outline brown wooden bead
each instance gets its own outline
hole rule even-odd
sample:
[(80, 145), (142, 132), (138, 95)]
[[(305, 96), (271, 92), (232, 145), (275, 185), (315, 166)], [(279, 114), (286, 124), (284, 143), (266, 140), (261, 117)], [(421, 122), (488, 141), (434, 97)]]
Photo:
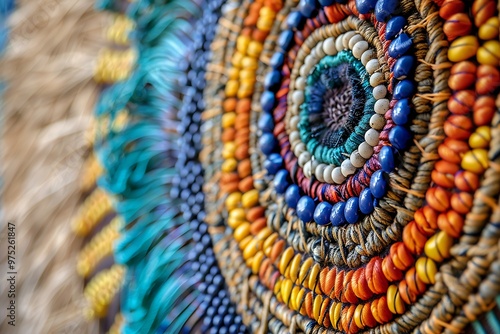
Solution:
[(454, 179), (456, 188), (462, 191), (471, 192), (473, 192), (477, 190), (479, 186), (479, 176), (476, 174), (469, 171), (462, 171), (464, 170), (457, 172)]
[(446, 21), (443, 27), (444, 32), (450, 41), (458, 37), (468, 35), (471, 30), (472, 24), (470, 20), (468, 15), (464, 13), (456, 13), (449, 17)]
[(449, 98), (447, 106), (451, 113), (459, 115), (465, 115), (471, 112), (473, 108), (475, 99), (476, 99), (476, 95), (474, 91), (470, 90), (461, 90), (456, 92)]
[(461, 0), (445, 0), (440, 8), (439, 13), (440, 17), (446, 20), (455, 14), (460, 13), (464, 11), (465, 5), (463, 1)]
[(450, 76), (448, 80), (449, 87), (454, 90), (461, 90), (465, 89), (470, 86), (474, 83), (476, 79), (476, 75), (477, 67), (472, 62), (468, 61), (461, 61), (452, 66), (450, 72)]
[(473, 204), (473, 197), (470, 193), (466, 192), (460, 192), (452, 195), (450, 202), (451, 203), (451, 207), (457, 212), (463, 214), (469, 213), (471, 209)]
[(444, 130), (447, 136), (454, 139), (468, 139), (471, 134), (473, 128), (473, 124), (471, 120), (467, 117), (462, 115), (451, 115), (448, 119), (444, 124)]

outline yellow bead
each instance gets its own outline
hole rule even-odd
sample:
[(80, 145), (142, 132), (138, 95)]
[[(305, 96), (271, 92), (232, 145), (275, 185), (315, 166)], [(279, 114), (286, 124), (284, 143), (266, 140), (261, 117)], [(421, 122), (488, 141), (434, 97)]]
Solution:
[(478, 49), (477, 54), (477, 59), (479, 63), (485, 65), (500, 66), (500, 41), (495, 40), (491, 40), (486, 42)]
[(491, 130), (489, 126), (481, 126), (476, 129), (476, 131), (470, 136), (469, 141), (469, 146), (472, 148), (488, 148), (491, 140)]
[(317, 321), (320, 317), (321, 306), (323, 301), (322, 296), (318, 294), (314, 299), (313, 304), (313, 315), (315, 320)]
[(249, 36), (240, 35), (237, 39), (236, 48), (239, 53), (244, 54), (242, 55), (246, 54), (248, 47), (251, 41), (251, 39)]
[(251, 80), (255, 81), (255, 70), (251, 69), (244, 69), (239, 72), (239, 79), (242, 80)]
[(339, 326), (338, 326), (341, 317), (342, 303), (334, 302), (330, 307), (329, 315), (330, 317), (330, 321), (334, 329), (339, 329)]
[(241, 202), (241, 198), (242, 196), (240, 192), (235, 192), (228, 195), (225, 201), (226, 209), (229, 211), (234, 209), (238, 207)]
[(425, 254), (430, 258), (438, 262), (442, 262), (446, 258), (450, 257), (450, 249), (453, 244), (453, 238), (443, 231), (440, 231), (434, 235), (426, 242), (425, 247)]
[(304, 296), (306, 292), (306, 290), (304, 289), (299, 289), (299, 291), (295, 299), (296, 299), (295, 303), (296, 307), (296, 310), (303, 314), (304, 313), (300, 312), (302, 308), (303, 304)]
[(301, 258), (302, 258), (300, 253), (296, 254), (292, 261), (290, 265), (290, 279), (295, 282), (297, 280), (299, 271), (300, 270)]
[(221, 119), (222, 127), (225, 129), (234, 126), (236, 118), (236, 113), (234, 112), (230, 112), (222, 115), (222, 121)]
[(288, 247), (281, 255), (280, 261), (279, 264), (279, 269), (280, 273), (284, 275), (288, 266), (294, 255), (294, 251), (292, 247)]
[(225, 160), (222, 165), (221, 168), (223, 172), (225, 172), (229, 173), (235, 171), (235, 170), (237, 166), (237, 162), (235, 159), (231, 158), (232, 159)]
[(362, 321), (362, 313), (364, 305), (365, 304), (360, 304), (358, 305), (357, 306), (355, 310), (354, 317), (354, 318), (356, 325), (358, 328), (362, 329), (365, 327)]
[(233, 229), (233, 230), (237, 228), (243, 223), (245, 222), (244, 220), (240, 220), (232, 217), (229, 217), (227, 221), (227, 225)]
[(296, 282), (297, 284), (304, 285), (305, 288), (309, 288), (308, 284), (308, 280), (306, 280), (306, 276), (309, 271), (309, 269), (312, 265), (313, 263), (313, 259), (309, 257), (309, 258), (306, 259), (302, 264), (299, 272), (298, 279)]
[(240, 250), (244, 250), (253, 239), (253, 237), (252, 235), (248, 235), (247, 237), (242, 240), (239, 244), (239, 246)]
[(228, 97), (232, 97), (236, 96), (238, 90), (239, 84), (237, 80), (230, 80), (226, 83), (225, 92), (226, 96)]
[(256, 58), (258, 58), (263, 49), (263, 47), (262, 43), (255, 41), (251, 41), (248, 48), (247, 53), (250, 56)]
[(273, 232), (270, 228), (266, 226), (266, 227), (261, 230), (256, 236), (256, 239), (259, 240), (267, 240), (267, 239)]
[(466, 152), (462, 158), (461, 167), (466, 170), (477, 174), (481, 174), (487, 169), (489, 164), (488, 153), (485, 149), (474, 149), (471, 151)]
[(318, 289), (319, 284), (317, 284), (317, 279), (320, 272), (320, 268), (319, 264), (315, 263), (312, 267), (309, 274), (308, 285), (310, 290), (314, 290), (313, 291)]
[(229, 71), (229, 72), (228, 76), (230, 80), (237, 80), (239, 78), (240, 74), (240, 70), (238, 68), (232, 67)]
[(254, 74), (255, 72), (255, 71), (258, 67), (258, 62), (255, 58), (247, 56), (242, 59), (242, 67), (247, 70), (254, 70)]
[(246, 222), (244, 223), (243, 223), (234, 230), (234, 239), (238, 242), (242, 241), (242, 240), (250, 234), (250, 223)]
[(260, 252), (257, 252), (253, 259), (252, 268), (251, 266), (253, 274), (258, 274), (260, 269), (260, 266), (265, 257), (264, 253), (262, 251), (258, 251)]
[(270, 17), (259, 17), (259, 18), (256, 25), (259, 30), (266, 32), (271, 30), (274, 20), (274, 18)]
[(236, 144), (233, 142), (228, 142), (224, 144), (222, 152), (222, 155), (224, 159), (234, 158), (234, 154), (236, 150)]
[(396, 285), (390, 285), (387, 291), (387, 302), (389, 310), (394, 314), (403, 314), (405, 310), (405, 305), (400, 295), (399, 290)]
[(285, 278), (282, 283), (281, 286), (281, 293), (283, 300), (284, 303), (288, 305), (288, 303), (290, 299), (291, 291), (292, 293), (293, 284), (291, 280)]
[(477, 38), (474, 36), (466, 36), (458, 38), (452, 42), (448, 51), (448, 57), (450, 61), (457, 62), (469, 59), (475, 55), (477, 50), (479, 46)]
[(271, 254), (272, 247), (278, 238), (278, 234), (276, 233), (275, 233), (271, 235), (264, 241), (263, 245), (264, 253), (267, 257), (270, 257), (270, 252)]
[(235, 208), (229, 211), (229, 218), (232, 218), (241, 221), (245, 221), (246, 214), (244, 209), (242, 208)]
[(242, 60), (245, 56), (245, 54), (240, 52), (236, 51), (234, 55), (233, 56), (232, 60), (232, 64), (234, 67), (241, 68), (242, 66)]
[(251, 208), (258, 204), (259, 198), (259, 191), (256, 189), (252, 189), (244, 194), (242, 197), (242, 206), (245, 208)]
[(294, 286), (291, 293), (290, 301), (290, 305), (293, 310), (298, 311), (298, 310), (300, 303), (298, 303), (297, 298), (300, 293), (301, 290), (299, 286)]
[(259, 14), (259, 18), (261, 17), (270, 18), (274, 18), (276, 14), (270, 7), (264, 6), (260, 9)]
[(434, 284), (435, 282), (435, 276), (437, 272), (437, 267), (435, 262), (431, 259), (427, 257), (421, 257), (417, 260), (416, 265), (415, 265), (418, 277), (425, 283), (428, 284)]
[(487, 20), (479, 29), (478, 36), (483, 40), (490, 40), (494, 39), (498, 37), (500, 28), (500, 23), (499, 25), (500, 20), (499, 17), (494, 16)]
[(280, 302), (282, 302), (281, 294), (281, 290), (282, 282), (283, 279), (280, 277), (279, 277), (276, 282), (273, 290), (274, 294), (274, 295), (278, 297), (278, 299), (281, 299)]
[(258, 240), (254, 239), (252, 239), (245, 248), (243, 252), (243, 256), (244, 260), (246, 260), (255, 255), (259, 249), (259, 244)]

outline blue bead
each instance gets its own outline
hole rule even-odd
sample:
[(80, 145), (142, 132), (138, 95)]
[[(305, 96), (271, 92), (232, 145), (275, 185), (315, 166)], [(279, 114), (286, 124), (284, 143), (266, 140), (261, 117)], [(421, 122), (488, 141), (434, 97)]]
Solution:
[(287, 190), (289, 183), (290, 178), (289, 177), (289, 172), (285, 169), (280, 169), (276, 174), (273, 181), (276, 191), (279, 194), (283, 194)]
[(319, 0), (320, 5), (325, 6), (329, 6), (335, 3), (335, 0)]
[(326, 225), (330, 223), (330, 217), (332, 209), (332, 205), (327, 202), (322, 202), (317, 205), (315, 210), (314, 213), (314, 220), (317, 224), (322, 225)]
[(389, 135), (389, 139), (392, 145), (397, 149), (401, 151), (407, 148), (409, 145), (412, 139), (411, 132), (403, 126), (398, 125), (393, 128), (390, 131)]
[(259, 119), (258, 123), (258, 127), (261, 131), (269, 133), (272, 133), (274, 129), (274, 121), (272, 115), (268, 113), (262, 113)]
[(268, 174), (274, 175), (279, 171), (283, 164), (283, 159), (280, 154), (276, 153), (271, 153), (265, 161), (264, 164), (264, 168), (267, 170)]
[(359, 198), (357, 197), (350, 197), (346, 202), (346, 204), (344, 210), (344, 216), (348, 223), (352, 224), (356, 223), (359, 219)]
[(346, 223), (346, 220), (344, 214), (345, 202), (338, 202), (333, 206), (330, 217), (330, 222), (335, 226), (340, 226)]
[(278, 39), (278, 44), (282, 49), (284, 51), (288, 51), (288, 50), (290, 47), (293, 40), (294, 35), (292, 31), (293, 30), (285, 30), (283, 31), (282, 31)]
[(272, 91), (276, 91), (279, 87), (281, 80), (281, 75), (280, 71), (276, 70), (274, 70), (269, 73), (266, 76), (264, 81), (264, 85), (266, 89)]
[(275, 102), (275, 96), (272, 92), (268, 91), (265, 91), (262, 95), (260, 99), (260, 101), (263, 111), (270, 113), (272, 110), (274, 106)]
[(406, 98), (396, 102), (393, 109), (392, 114), (392, 118), (396, 125), (403, 125), (408, 123), (410, 116), (411, 108), (410, 110), (409, 100)]
[(373, 197), (369, 188), (365, 188), (361, 193), (359, 197), (359, 207), (360, 211), (364, 214), (368, 214), (372, 213), (374, 209), (373, 204)]
[(376, 4), (376, 0), (355, 0), (356, 6), (360, 14), (367, 14), (373, 10), (375, 8)]
[(400, 32), (407, 23), (407, 21), (405, 17), (401, 16), (395, 16), (390, 19), (387, 23), (385, 36), (386, 40), (390, 40), (394, 39), (396, 35)]
[(376, 198), (381, 198), (387, 193), (389, 180), (388, 174), (381, 170), (377, 170), (374, 174), (373, 172), (370, 182), (370, 188), (372, 195)]
[(380, 22), (385, 22), (395, 11), (398, 5), (399, 1), (393, 0), (378, 0), (378, 1), (375, 8), (375, 13), (376, 19)]
[(280, 69), (284, 64), (285, 57), (283, 53), (279, 52), (275, 52), (277, 53), (274, 53), (272, 57), (271, 56), (270, 65), (275, 69)]
[(308, 196), (305, 195), (300, 198), (297, 204), (297, 205), (296, 209), (297, 215), (303, 222), (309, 222), (313, 220), (313, 216), (315, 208), (315, 204), (312, 198)]
[(273, 151), (277, 143), (277, 141), (272, 133), (265, 133), (260, 137), (259, 142), (259, 146), (262, 152), (267, 155), (270, 155)]
[(405, 54), (411, 47), (412, 45), (412, 41), (410, 37), (405, 33), (402, 33), (395, 39), (391, 42), (388, 52), (391, 57), (395, 58), (399, 58)]
[(287, 16), (286, 23), (287, 27), (290, 29), (297, 29), (302, 25), (304, 17), (300, 12), (301, 11), (293, 11)]
[(295, 209), (300, 198), (300, 191), (298, 186), (294, 184), (291, 184), (287, 189), (285, 193), (285, 201), (288, 206), (293, 209)]
[(394, 66), (392, 71), (395, 78), (399, 80), (405, 79), (412, 72), (415, 65), (415, 57), (411, 55), (405, 55), (397, 60)]
[(380, 151), (378, 157), (383, 171), (389, 173), (393, 171), (395, 167), (395, 163), (394, 150), (391, 146), (384, 146)]
[(405, 79), (405, 80), (399, 82), (396, 86), (393, 93), (393, 97), (398, 100), (410, 98), (415, 90), (415, 86), (413, 81), (409, 79)]
[(300, 2), (298, 8), (304, 17), (311, 18), (313, 15), (315, 11), (316, 7), (316, 0), (300, 0)]

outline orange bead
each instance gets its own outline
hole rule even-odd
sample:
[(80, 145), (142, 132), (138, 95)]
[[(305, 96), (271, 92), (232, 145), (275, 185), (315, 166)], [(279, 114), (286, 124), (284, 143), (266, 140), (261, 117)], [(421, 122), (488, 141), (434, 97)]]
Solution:
[(443, 160), (437, 162), (435, 166), (435, 170), (432, 171), (431, 176), (432, 180), (438, 185), (447, 188), (451, 188), (454, 184), (454, 175), (459, 169), (459, 165), (451, 163)]
[(274, 263), (278, 257), (282, 252), (285, 246), (285, 240), (278, 240), (274, 245), (271, 252), (270, 257), (271, 261)]
[(446, 161), (457, 164), (461, 163), (461, 156), (469, 150), (469, 147), (467, 143), (463, 141), (450, 138), (446, 138), (442, 144), (438, 148), (438, 153), (441, 158)]
[(448, 108), (451, 113), (459, 115), (465, 115), (471, 112), (473, 108), (476, 97), (475, 92), (471, 90), (461, 90), (456, 92), (449, 98), (448, 103)]
[(456, 188), (462, 191), (471, 192), (473, 192), (477, 190), (479, 186), (479, 176), (476, 174), (469, 171), (459, 171), (455, 176), (454, 180)]
[(467, 139), (470, 135), (473, 128), (472, 121), (468, 117), (461, 115), (451, 115), (444, 124), (444, 131), (446, 135), (453, 139)]
[(386, 296), (383, 296), (378, 299), (374, 300), (372, 303), (372, 313), (375, 319), (380, 323), (385, 323), (392, 319), (393, 315), (389, 309), (387, 300)]
[(480, 126), (486, 125), (490, 125), (491, 123), (496, 110), (494, 107), (484, 106), (482, 107), (477, 107), (479, 108), (474, 107), (473, 118), (475, 125)]
[(382, 270), (384, 274), (384, 275), (388, 280), (392, 282), (395, 281), (402, 279), (403, 275), (402, 271), (396, 268), (390, 256), (388, 256), (383, 259), (382, 264)]
[(464, 1), (460, 0), (445, 0), (443, 4), (441, 6), (439, 12), (440, 17), (444, 19), (445, 20), (449, 19), (452, 15), (463, 12), (465, 7)]
[(476, 92), (481, 95), (486, 95), (491, 93), (495, 91), (500, 85), (500, 73), (496, 67), (489, 65), (481, 65), (478, 67), (477, 76), (478, 78), (476, 82)]
[(403, 232), (403, 241), (405, 245), (412, 253), (417, 255), (421, 254), (424, 248), (427, 238), (419, 229), (415, 221), (411, 221), (404, 229)]
[(471, 209), (473, 204), (473, 197), (470, 193), (466, 192), (460, 192), (452, 195), (450, 202), (451, 202), (451, 207), (457, 212), (463, 214), (469, 213)]
[(225, 112), (230, 112), (234, 111), (236, 107), (237, 99), (235, 98), (229, 98), (225, 100), (224, 100), (223, 104), (223, 108)]
[(365, 274), (368, 282), (368, 286), (373, 293), (378, 294), (384, 293), (387, 289), (388, 285), (388, 282), (382, 271), (382, 262), (383, 260), (379, 257), (374, 257), (369, 262), (366, 267)]
[(425, 233), (429, 236), (433, 234), (436, 228), (437, 230), (437, 217), (438, 215), (436, 211), (429, 206), (424, 206), (424, 207), (416, 211), (414, 215), (415, 222), (419, 225), (420, 230)]
[(475, 82), (477, 68), (472, 62), (468, 61), (461, 61), (452, 66), (450, 72), (450, 76), (448, 80), (449, 87), (454, 90), (461, 90), (465, 89), (470, 86)]
[(450, 204), (449, 201), (449, 193), (444, 189), (440, 187), (435, 187), (428, 189), (428, 190), (426, 194), (426, 200), (429, 206), (430, 206), (435, 210), (439, 212), (442, 212), (448, 209)]
[(365, 268), (360, 268), (354, 272), (352, 279), (353, 283), (353, 291), (356, 295), (359, 298), (363, 300), (367, 300), (371, 298), (373, 294), (371, 290), (369, 289), (367, 281), (365, 274)]
[(419, 295), (423, 294), (426, 288), (426, 284), (418, 277), (415, 267), (411, 267), (405, 275), (405, 279), (400, 283), (399, 287), (401, 296), (406, 303), (411, 304), (415, 302)]
[(449, 17), (446, 21), (443, 27), (444, 32), (450, 41), (458, 37), (468, 35), (471, 29), (472, 25), (468, 15), (464, 13), (456, 13)]
[(397, 242), (391, 246), (390, 251), (390, 255), (396, 268), (400, 269), (400, 270), (404, 271), (410, 267), (414, 263), (414, 259), (410, 251), (406, 247), (403, 242)]
[(261, 206), (258, 206), (251, 208), (247, 211), (246, 215), (246, 219), (251, 222), (254, 221), (259, 218), (263, 217), (265, 212), (265, 208)]
[(482, 25), (491, 17), (495, 14), (496, 6), (496, 1), (492, 0), (475, 0), (472, 6), (472, 13), (476, 27), (480, 27)]
[(464, 221), (463, 217), (455, 211), (451, 210), (445, 213), (441, 213), (438, 217), (438, 227), (449, 235), (457, 239), (460, 235), (463, 227)]

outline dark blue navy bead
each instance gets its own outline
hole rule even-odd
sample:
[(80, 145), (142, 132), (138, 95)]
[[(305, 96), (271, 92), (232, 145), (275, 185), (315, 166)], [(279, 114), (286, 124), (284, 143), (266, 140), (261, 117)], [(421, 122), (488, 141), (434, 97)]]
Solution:
[(313, 220), (313, 216), (315, 208), (315, 204), (313, 199), (306, 195), (300, 198), (297, 204), (296, 210), (298, 218), (300, 219), (304, 222), (309, 222)]
[(386, 194), (388, 189), (389, 179), (388, 174), (381, 170), (377, 170), (372, 176), (370, 182), (370, 188), (372, 195), (376, 198), (382, 198)]
[(314, 220), (317, 224), (322, 225), (326, 225), (330, 223), (330, 217), (332, 209), (332, 205), (327, 202), (322, 202), (317, 205), (315, 210), (314, 213)]
[(369, 188), (365, 188), (361, 193), (359, 197), (359, 207), (360, 211), (364, 214), (368, 214), (372, 213), (374, 209), (373, 204), (373, 197)]
[(335, 0), (319, 0), (320, 5), (325, 6), (329, 6), (335, 3)]
[(335, 226), (340, 226), (346, 223), (347, 222), (344, 215), (344, 210), (346, 203), (344, 202), (338, 202), (333, 206), (330, 217), (330, 222)]
[(282, 31), (278, 39), (278, 44), (281, 48), (284, 51), (288, 51), (288, 50), (290, 47), (293, 40), (294, 35), (292, 31), (293, 30), (285, 30), (283, 31)]
[(286, 169), (282, 169), (277, 172), (274, 178), (273, 182), (277, 193), (279, 194), (283, 194), (287, 190), (289, 183), (290, 178), (289, 177), (289, 173)]
[(277, 143), (277, 141), (272, 133), (263, 133), (259, 140), (259, 146), (262, 152), (267, 155), (270, 155), (273, 151)]
[(348, 223), (352, 224), (356, 223), (359, 219), (359, 198), (357, 197), (350, 197), (346, 202), (346, 204), (344, 210), (344, 214), (345, 218)]
[(281, 75), (280, 71), (276, 70), (274, 70), (269, 73), (266, 76), (264, 81), (264, 85), (266, 89), (272, 91), (276, 91), (279, 87), (281, 80)]
[(297, 185), (293, 184), (288, 187), (288, 188), (285, 193), (285, 199), (286, 203), (290, 208), (295, 209), (300, 198), (300, 193), (299, 188)]
[(275, 69), (280, 69), (284, 64), (285, 57), (283, 53), (279, 52), (275, 52), (277, 53), (274, 53), (272, 57), (271, 56), (270, 65)]
[(400, 58), (402, 56), (411, 48), (412, 44), (413, 43), (411, 39), (406, 33), (402, 33), (395, 39), (391, 42), (388, 52), (390, 57), (396, 58)]
[(402, 125), (407, 124), (410, 118), (411, 109), (410, 108), (409, 100), (406, 98), (396, 102), (393, 109), (392, 114), (392, 118), (396, 125)]
[(391, 146), (383, 146), (379, 153), (379, 160), (383, 171), (389, 173), (393, 171), (395, 167), (395, 163), (394, 150)]
[(378, 1), (375, 8), (375, 13), (376, 19), (380, 22), (386, 22), (389, 17), (394, 13), (398, 5), (399, 1), (393, 0), (378, 0)]
[(400, 32), (407, 23), (407, 21), (405, 17), (401, 16), (395, 16), (390, 19), (387, 23), (385, 36), (386, 40), (390, 40), (394, 39), (396, 35)]
[(263, 111), (270, 113), (272, 110), (274, 106), (275, 102), (275, 97), (273, 93), (269, 91), (265, 91), (261, 96), (260, 101)]
[(396, 86), (393, 93), (393, 97), (398, 100), (410, 98), (412, 95), (415, 89), (415, 85), (413, 81), (409, 79), (405, 79), (405, 80), (399, 82)]
[(316, 4), (316, 0), (300, 0), (300, 2), (298, 8), (304, 17), (311, 18), (313, 15), (315, 11), (317, 3)]
[(375, 8), (377, 0), (357, 0), (355, 1), (356, 5), (356, 6), (360, 14), (367, 14), (373, 10)]
[(413, 69), (415, 65), (415, 57), (411, 55), (405, 55), (397, 60), (394, 66), (392, 71), (395, 79), (402, 80), (409, 76)]
[(287, 16), (286, 23), (287, 27), (290, 29), (298, 29), (301, 25), (303, 23), (304, 17), (300, 12), (301, 11), (293, 11)]
[(411, 142), (412, 138), (410, 131), (403, 126), (398, 125), (391, 129), (391, 130), (389, 134), (389, 139), (392, 145), (397, 149), (401, 151), (407, 148)]
[(276, 174), (281, 168), (283, 163), (283, 159), (280, 154), (276, 153), (271, 153), (268, 157), (264, 163), (264, 168), (269, 172), (267, 173), (273, 175)]
[(272, 133), (274, 129), (274, 121), (272, 115), (268, 113), (262, 113), (259, 119), (258, 123), (258, 127), (261, 131), (269, 133)]

